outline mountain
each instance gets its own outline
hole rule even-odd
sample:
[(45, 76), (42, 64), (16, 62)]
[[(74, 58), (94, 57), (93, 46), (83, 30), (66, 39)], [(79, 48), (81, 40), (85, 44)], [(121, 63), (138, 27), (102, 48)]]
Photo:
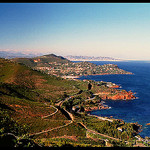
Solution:
[(75, 56), (69, 55), (67, 56), (63, 56), (66, 58), (71, 61), (121, 61), (121, 59), (117, 59), (110, 57), (106, 57), (98, 56), (100, 57), (88, 56)]

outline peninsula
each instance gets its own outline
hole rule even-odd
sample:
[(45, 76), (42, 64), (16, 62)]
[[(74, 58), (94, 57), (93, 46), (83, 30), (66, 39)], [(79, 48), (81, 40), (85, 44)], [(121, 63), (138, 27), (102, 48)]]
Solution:
[(69, 78), (76, 76), (91, 75), (97, 75), (116, 74), (132, 74), (132, 73), (119, 68), (118, 66), (114, 64), (110, 64), (98, 65), (85, 61), (76, 63), (68, 60), (69, 59), (64, 58), (61, 56), (57, 56), (53, 54), (49, 54), (51, 55), (47, 55), (31, 58), (16, 58), (11, 60), (21, 63), (22, 63), (36, 70), (39, 70), (48, 74), (54, 75), (56, 76), (65, 77), (65, 78), (69, 76)]

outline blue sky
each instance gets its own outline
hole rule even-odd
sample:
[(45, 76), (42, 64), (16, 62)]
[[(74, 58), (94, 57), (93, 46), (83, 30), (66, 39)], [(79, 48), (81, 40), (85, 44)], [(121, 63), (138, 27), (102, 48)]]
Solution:
[(10, 50), (22, 52), (43, 53), (53, 53), (64, 56), (67, 55), (77, 55), (100, 56), (108, 56), (117, 58), (130, 59), (146, 60), (150, 60), (150, 4), (148, 3), (86, 3), (55, 3), (26, 3), (22, 4), (8, 3), (7, 4), (1, 3), (0, 6), (0, 50)]

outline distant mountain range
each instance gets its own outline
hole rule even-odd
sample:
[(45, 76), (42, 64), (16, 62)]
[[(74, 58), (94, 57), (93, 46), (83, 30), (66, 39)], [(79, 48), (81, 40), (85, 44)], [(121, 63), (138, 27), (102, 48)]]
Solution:
[(63, 56), (66, 58), (71, 61), (121, 61), (121, 59), (117, 59), (110, 57), (106, 57), (98, 56), (100, 57), (88, 56), (75, 56), (69, 55), (67, 56)]
[(30, 58), (35, 57), (40, 55), (42, 54), (34, 54), (28, 53), (30, 54), (25, 53), (27, 54), (24, 53), (11, 51), (0, 51), (0, 58), (5, 58), (9, 59), (19, 57), (19, 58), (22, 57), (26, 57)]

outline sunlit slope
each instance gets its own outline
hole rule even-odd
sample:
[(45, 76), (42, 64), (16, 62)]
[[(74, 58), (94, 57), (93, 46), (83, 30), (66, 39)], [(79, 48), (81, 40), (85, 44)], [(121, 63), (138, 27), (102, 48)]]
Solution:
[(49, 119), (49, 121), (44, 120), (42, 117), (53, 113), (57, 110), (49, 106), (65, 98), (66, 95), (71, 95), (87, 88), (87, 84), (82, 81), (71, 81), (41, 73), (41, 72), (33, 70), (25, 65), (19, 64), (6, 59), (0, 59), (0, 108), (2, 118), (5, 110), (9, 116), (10, 116), (20, 124), (23, 125), (25, 124), (30, 127), (28, 131), (30, 133), (39, 132), (48, 129), (66, 124), (68, 119), (60, 112), (57, 113), (58, 117), (54, 120)]
[(57, 56), (53, 54), (48, 54), (50, 55), (45, 55), (37, 57), (31, 58), (17, 58), (11, 59), (14, 61), (20, 63), (22, 63), (30, 67), (44, 67), (49, 66), (49, 63), (54, 62), (63, 64), (64, 63), (69, 63), (67, 62), (71, 63), (72, 62), (60, 56)]
[[(61, 99), (64, 95), (64, 93), (73, 93), (78, 91), (80, 87), (80, 82), (82, 81), (71, 81), (60, 78), (50, 75), (44, 74), (38, 71), (32, 70), (32, 69), (25, 66), (26, 65), (19, 64), (15, 62), (9, 61), (11, 60), (0, 59), (0, 81), (5, 88), (9, 91), (9, 90), (28, 99), (34, 101), (55, 101)], [(84, 89), (84, 87), (85, 82), (82, 86)]]

